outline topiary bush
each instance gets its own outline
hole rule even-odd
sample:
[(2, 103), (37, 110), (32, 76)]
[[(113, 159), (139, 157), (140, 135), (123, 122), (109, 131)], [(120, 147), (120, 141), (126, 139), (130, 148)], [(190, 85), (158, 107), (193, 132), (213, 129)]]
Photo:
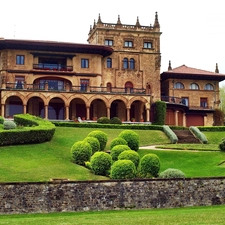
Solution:
[(112, 117), (114, 118), (111, 118), (111, 124), (122, 124), (122, 120), (121, 122), (120, 118), (116, 117)]
[(8, 130), (17, 128), (16, 127), (16, 123), (14, 121), (10, 120), (7, 120), (3, 122), (3, 129)]
[(135, 178), (136, 174), (136, 168), (134, 164), (131, 160), (118, 160), (113, 164), (111, 168), (111, 172), (110, 177), (113, 179), (131, 179)]
[(136, 168), (137, 168), (139, 164), (140, 158), (139, 154), (135, 151), (133, 150), (127, 150), (123, 151), (123, 152), (119, 154), (118, 159), (118, 160), (122, 160), (127, 159), (125, 160), (130, 160), (134, 163)]
[(154, 122), (154, 125), (163, 125), (165, 124), (166, 112), (166, 103), (163, 101), (156, 101), (155, 104)]
[(87, 137), (83, 140), (86, 141), (91, 145), (92, 151), (92, 156), (95, 152), (100, 151), (100, 144), (97, 138), (93, 137), (89, 136), (91, 137)]
[(129, 146), (125, 145), (117, 145), (115, 146), (111, 149), (110, 154), (112, 158), (113, 161), (117, 161), (118, 160), (118, 156), (121, 155), (119, 154), (126, 150), (131, 150)]
[(114, 146), (119, 145), (127, 145), (127, 141), (122, 138), (118, 137), (116, 138), (115, 138), (111, 141), (110, 146), (110, 151)]
[(102, 131), (98, 130), (97, 130), (90, 132), (88, 135), (88, 137), (93, 137), (97, 138), (100, 144), (100, 149), (102, 152), (105, 148), (108, 138), (106, 133)]
[(107, 117), (100, 117), (99, 119), (98, 117), (97, 123), (106, 124), (110, 124), (111, 122), (111, 120)]
[(198, 128), (194, 126), (190, 126), (189, 129), (194, 135), (196, 137), (204, 144), (207, 144), (208, 143), (208, 139), (206, 138), (205, 134), (201, 132)]
[(90, 158), (92, 154), (92, 149), (90, 144), (86, 141), (77, 141), (79, 142), (75, 142), (71, 149), (72, 156), (73, 160), (76, 164), (82, 165), (86, 165), (85, 164), (86, 161), (90, 161)]
[(225, 151), (225, 138), (223, 138), (219, 145), (219, 149), (222, 151)]
[(123, 138), (126, 142), (127, 140), (127, 144), (130, 148), (131, 149), (137, 151), (138, 151), (140, 142), (140, 140), (139, 136), (135, 131), (131, 130), (125, 130), (121, 132), (118, 137)]
[(170, 140), (172, 144), (174, 144), (178, 142), (178, 137), (177, 136), (173, 131), (168, 125), (163, 125), (163, 130), (164, 132)]
[(141, 176), (144, 177), (157, 177), (160, 169), (160, 162), (159, 157), (155, 154), (150, 153), (143, 156), (140, 161), (140, 168)]
[(183, 178), (187, 177), (185, 175), (181, 170), (172, 168), (169, 168), (159, 174), (159, 178)]
[(112, 159), (110, 155), (108, 153), (104, 152), (95, 152), (91, 157), (90, 161), (90, 165), (93, 172), (97, 175), (101, 175), (105, 176), (109, 174), (109, 171), (112, 163)]

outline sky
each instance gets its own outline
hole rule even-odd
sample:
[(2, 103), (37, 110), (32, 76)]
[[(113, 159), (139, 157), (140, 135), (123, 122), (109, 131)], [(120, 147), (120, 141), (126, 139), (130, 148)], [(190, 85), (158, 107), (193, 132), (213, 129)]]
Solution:
[[(161, 72), (167, 71), (169, 59), (173, 68), (183, 65), (195, 68), (214, 72), (217, 62), (220, 73), (225, 74), (225, 23), (224, 0), (153, 0), (141, 0), (137, 1), (129, 0), (113, 0), (109, 1), (103, 0), (23, 0), (0, 0), (0, 38), (13, 39), (44, 40), (58, 41), (80, 43), (87, 43), (87, 40), (90, 27), (100, 14), (102, 22), (107, 23), (116, 23), (119, 14), (122, 24), (126, 24), (135, 25), (138, 16), (141, 25), (145, 26), (154, 25), (155, 12), (157, 12), (160, 25), (161, 35)], [(225, 80), (219, 84), (225, 87)]]

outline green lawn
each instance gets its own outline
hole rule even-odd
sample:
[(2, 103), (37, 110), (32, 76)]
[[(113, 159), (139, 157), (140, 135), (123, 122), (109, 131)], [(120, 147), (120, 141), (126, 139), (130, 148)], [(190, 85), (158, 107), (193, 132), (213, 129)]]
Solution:
[[(72, 145), (78, 140), (82, 140), (94, 129), (88, 128), (80, 128), (56, 127), (56, 132), (53, 139), (49, 142), (40, 144), (27, 145), (9, 146), (0, 147), (0, 182), (41, 181), (48, 181), (53, 178), (59, 178), (63, 179), (67, 178), (71, 180), (90, 180), (109, 179), (101, 176), (96, 176), (87, 169), (71, 162), (71, 154), (70, 150)], [(147, 150), (139, 150), (138, 153), (142, 156), (147, 153), (151, 152), (157, 154), (161, 161), (161, 171), (162, 171), (168, 168), (175, 168), (180, 169), (185, 173), (187, 177), (224, 176), (225, 174), (225, 153), (218, 151), (211, 152), (205, 151), (201, 152), (191, 151)], [(140, 135), (140, 145), (143, 146), (155, 144), (167, 144), (170, 142), (163, 132), (151, 130), (134, 130)], [(117, 129), (101, 129), (108, 134), (108, 141), (106, 149), (109, 149), (109, 145), (112, 139), (118, 136), (118, 134), (123, 130)], [(205, 132), (210, 142), (216, 142), (216, 137), (221, 140), (224, 132), (211, 132), (209, 133)], [(198, 147), (204, 146), (200, 144)]]
[(6, 224), (21, 225), (64, 225), (133, 225), (177, 225), (188, 225), (193, 224), (197, 225), (212, 224), (220, 225), (224, 224), (225, 218), (225, 207), (223, 204), (222, 206), (204, 207), (179, 208), (173, 209), (162, 209), (140, 210), (131, 210), (90, 212), (57, 213), (43, 214), (5, 215), (0, 216), (0, 225)]

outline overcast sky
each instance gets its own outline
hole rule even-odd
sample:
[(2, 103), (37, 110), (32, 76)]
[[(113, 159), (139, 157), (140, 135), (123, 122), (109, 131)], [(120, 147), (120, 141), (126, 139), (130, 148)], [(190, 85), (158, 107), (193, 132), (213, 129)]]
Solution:
[(97, 21), (99, 12), (103, 23), (116, 23), (119, 14), (122, 24), (135, 24), (138, 16), (141, 25), (146, 26), (154, 24), (155, 12), (158, 12), (158, 16), (162, 34), (161, 37), (161, 51), (162, 57), (161, 68), (161, 72), (167, 71), (169, 59), (173, 68), (186, 64), (186, 66), (214, 72), (217, 62), (219, 67), (219, 72), (225, 74), (225, 13), (224, 0), (153, 0), (155, 1), (141, 0), (136, 1), (130, 0), (112, 0), (110, 1), (102, 0), (5, 0), (0, 0), (0, 37), (7, 38), (60, 41), (80, 43), (87, 43), (88, 33), (91, 25), (93, 25), (94, 19)]

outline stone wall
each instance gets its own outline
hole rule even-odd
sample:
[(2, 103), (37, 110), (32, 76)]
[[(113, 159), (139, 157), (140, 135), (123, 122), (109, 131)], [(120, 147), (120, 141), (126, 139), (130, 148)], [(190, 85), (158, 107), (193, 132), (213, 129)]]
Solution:
[(111, 180), (107, 181), (86, 181), (82, 182), (60, 181), (41, 183), (4, 183), (0, 184), (0, 214), (32, 213), (37, 213), (77, 211), (100, 210), (127, 209), (162, 208), (211, 205), (225, 204), (225, 177), (218, 178), (198, 179), (171, 179), (169, 180), (155, 179), (120, 181)]

